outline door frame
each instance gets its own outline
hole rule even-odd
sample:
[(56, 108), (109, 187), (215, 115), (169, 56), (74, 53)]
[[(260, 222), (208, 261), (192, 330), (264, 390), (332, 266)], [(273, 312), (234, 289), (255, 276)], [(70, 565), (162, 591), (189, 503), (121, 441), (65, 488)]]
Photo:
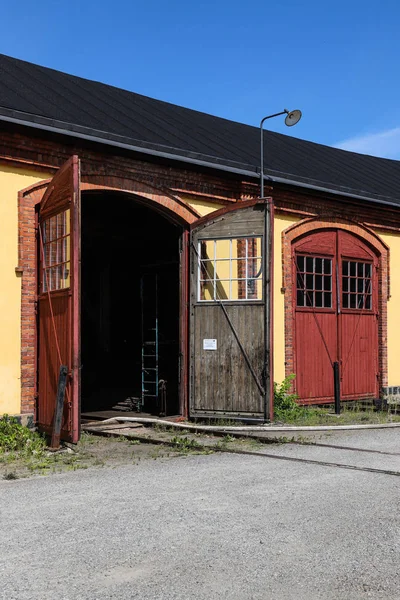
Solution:
[[(107, 188), (99, 188), (83, 181), (81, 185), (81, 195), (83, 204), (86, 192), (94, 191), (98, 193), (114, 193), (123, 200), (143, 206), (160, 215), (168, 221), (181, 228), (179, 239), (179, 263), (178, 267), (179, 273), (179, 331), (178, 376), (178, 391), (179, 417), (188, 417), (189, 370), (189, 254), (190, 223), (184, 220), (181, 213), (177, 214), (166, 208), (163, 203), (153, 202), (146, 197), (142, 197), (134, 192), (125, 189)], [(192, 222), (198, 222), (194, 217)]]
[[(41, 201), (52, 179), (44, 179), (18, 192), (18, 263), (15, 270), (17, 277), (22, 279), (21, 292), (21, 413), (32, 414), (35, 421), (37, 417), (37, 306), (38, 274), (37, 231), (37, 212)], [(163, 214), (166, 218), (170, 217), (174, 222), (182, 226), (182, 230), (188, 239), (190, 224), (200, 219), (199, 213), (177, 197), (166, 191), (132, 179), (130, 173), (128, 180), (121, 176), (111, 178), (100, 175), (93, 176), (85, 173), (85, 162), (81, 160), (81, 192), (93, 191), (122, 193), (133, 201), (137, 201)], [(188, 377), (189, 367), (187, 338), (188, 338), (188, 246), (183, 239), (182, 250), (182, 278), (180, 292), (181, 311), (180, 328), (183, 333), (181, 348), (181, 392), (179, 402), (182, 417), (188, 414)], [(47, 170), (55, 173), (59, 170), (53, 167)]]
[[(295, 330), (293, 312), (294, 293), (293, 284), (292, 245), (299, 238), (308, 234), (327, 229), (341, 229), (358, 237), (373, 249), (377, 256), (378, 262), (378, 347), (379, 389), (388, 385), (388, 368), (387, 347), (384, 342), (387, 338), (387, 301), (390, 296), (389, 265), (390, 255), (388, 246), (374, 231), (360, 223), (334, 216), (323, 216), (304, 219), (287, 228), (282, 234), (283, 263), (282, 276), (282, 290), (284, 294), (285, 368), (285, 377), (295, 372)], [(331, 403), (333, 399), (326, 399), (325, 403)], [(319, 405), (324, 403), (318, 400)]]

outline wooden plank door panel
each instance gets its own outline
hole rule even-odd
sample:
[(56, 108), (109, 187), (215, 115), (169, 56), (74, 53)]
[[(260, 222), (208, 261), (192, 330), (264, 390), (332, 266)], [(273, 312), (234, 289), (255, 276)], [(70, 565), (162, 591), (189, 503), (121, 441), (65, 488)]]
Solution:
[[(219, 305), (200, 306), (194, 307), (193, 321), (194, 325), (194, 393), (192, 407), (193, 411), (205, 413), (210, 412), (255, 416), (263, 414), (263, 398), (246, 364), (241, 350)], [(263, 310), (258, 306), (231, 306), (226, 307), (230, 319), (243, 345), (256, 373), (257, 373), (261, 382), (264, 363)], [(216, 350), (208, 350), (203, 348), (203, 340), (214, 339), (218, 342)]]
[(377, 387), (378, 383), (377, 344), (377, 319), (375, 315), (361, 315), (355, 314), (342, 314), (342, 333), (341, 355), (342, 395), (343, 399), (357, 398), (378, 397)]
[(333, 397), (333, 371), (331, 362), (337, 359), (337, 318), (335, 313), (315, 313), (309, 312), (296, 312), (296, 391), (300, 399), (305, 403), (312, 403), (323, 402)]

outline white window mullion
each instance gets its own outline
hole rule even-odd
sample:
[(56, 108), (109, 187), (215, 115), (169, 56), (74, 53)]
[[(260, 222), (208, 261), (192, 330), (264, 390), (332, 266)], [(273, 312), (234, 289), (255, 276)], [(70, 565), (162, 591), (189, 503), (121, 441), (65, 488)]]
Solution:
[(213, 267), (214, 272), (213, 277), (214, 297), (214, 302), (217, 298), (217, 292), (216, 273), (216, 253), (217, 243), (215, 239), (214, 242), (214, 248)]
[(229, 299), (228, 297), (229, 301), (232, 297), (232, 241), (234, 240), (230, 239), (229, 250)]
[[(262, 259), (262, 251), (260, 258), (257, 251), (257, 258), (250, 254), (250, 244), (258, 243), (259, 238), (250, 238), (244, 237), (205, 239), (198, 241), (197, 254), (198, 271), (197, 290), (198, 301), (217, 301), (221, 300), (236, 301), (261, 300), (258, 296), (258, 283), (259, 277), (263, 281), (264, 275), (261, 271), (256, 280), (254, 269), (256, 265), (252, 264), (251, 274), (249, 261), (258, 258)], [(224, 292), (224, 299), (220, 297), (218, 286), (218, 276), (222, 277), (222, 285)], [(235, 245), (240, 241), (243, 250), (240, 255), (234, 256)], [(237, 297), (235, 290), (245, 285), (245, 292), (241, 298)], [(206, 250), (204, 259), (201, 255), (204, 249)], [(254, 293), (253, 283), (257, 287)], [(210, 297), (206, 297), (208, 288)], [(218, 256), (219, 247), (222, 254)], [(246, 242), (243, 249), (242, 241)], [(226, 263), (228, 263), (228, 274), (227, 272)], [(211, 275), (211, 268), (215, 270)], [(53, 273), (49, 273), (50, 279)], [(213, 287), (212, 292), (209, 286)], [(235, 267), (237, 272), (235, 277)], [(217, 272), (220, 267), (220, 273)]]
[(202, 300), (201, 293), (201, 286), (202, 272), (201, 251), (201, 241), (199, 241), (198, 244), (197, 261), (198, 259), (198, 292), (197, 296), (200, 301)]
[(245, 258), (244, 256), (245, 264), (245, 299), (248, 300), (248, 240), (246, 237), (245, 254)]

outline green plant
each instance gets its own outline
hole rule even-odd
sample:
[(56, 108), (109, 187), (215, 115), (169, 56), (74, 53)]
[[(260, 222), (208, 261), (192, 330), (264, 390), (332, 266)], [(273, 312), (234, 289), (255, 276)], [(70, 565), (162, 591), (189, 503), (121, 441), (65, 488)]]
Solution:
[(301, 412), (302, 410), (295, 400), (299, 397), (295, 393), (291, 392), (292, 383), (295, 378), (295, 374), (290, 374), (285, 378), (281, 384), (274, 382), (274, 412), (276, 420), (283, 420), (288, 417), (293, 417)]
[(82, 432), (81, 435), (80, 442), (79, 442), (81, 446), (87, 444), (94, 444), (99, 443), (99, 438), (92, 434), (88, 432)]
[(192, 439), (191, 441), (188, 437), (175, 436), (171, 438), (171, 442), (176, 449), (181, 452), (187, 452), (191, 450), (195, 450), (199, 448), (200, 444), (196, 440)]
[(3, 477), (4, 480), (14, 480), (18, 479), (18, 475), (14, 472), (8, 472), (4, 474)]
[(46, 444), (44, 437), (24, 426), (19, 423), (15, 417), (4, 415), (0, 420), (0, 453), (12, 453), (17, 452), (21, 455), (30, 456), (39, 456), (43, 454)]

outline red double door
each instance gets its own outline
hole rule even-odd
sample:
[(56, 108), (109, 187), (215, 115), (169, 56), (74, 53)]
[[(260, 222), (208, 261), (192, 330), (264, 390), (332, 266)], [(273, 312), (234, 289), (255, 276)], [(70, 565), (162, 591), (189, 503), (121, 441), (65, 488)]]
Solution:
[(334, 393), (333, 378), (333, 363), (339, 361), (341, 384), (341, 395), (343, 399), (358, 399), (379, 397), (378, 327), (378, 258), (373, 249), (356, 236), (346, 231), (333, 229), (315, 232), (299, 239), (293, 245), (293, 296), (295, 323), (294, 345), (295, 357), (296, 391), (301, 401), (305, 403), (332, 402)]

